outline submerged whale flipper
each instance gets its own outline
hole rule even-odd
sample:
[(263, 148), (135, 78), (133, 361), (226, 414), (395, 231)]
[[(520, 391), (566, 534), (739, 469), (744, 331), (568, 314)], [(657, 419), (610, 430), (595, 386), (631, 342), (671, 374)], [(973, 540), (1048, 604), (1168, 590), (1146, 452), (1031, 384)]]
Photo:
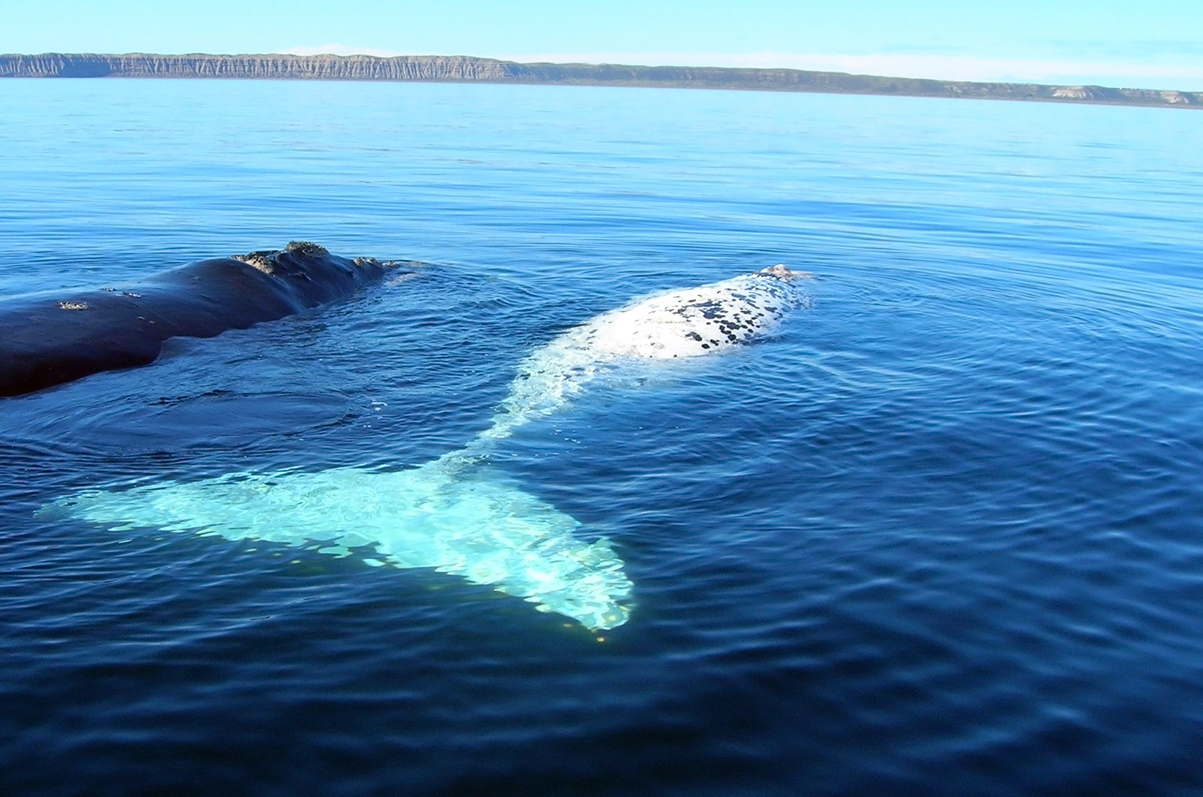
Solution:
[(611, 629), (628, 621), (632, 585), (606, 539), (586, 544), (573, 534), (581, 524), (483, 465), (493, 447), (520, 426), (559, 410), (593, 378), (599, 368), (624, 360), (652, 361), (709, 354), (752, 341), (772, 329), (788, 310), (808, 302), (795, 281), (802, 276), (779, 266), (710, 285), (658, 294), (601, 315), (537, 348), (521, 363), (509, 393), (488, 427), (463, 447), (414, 469), (385, 473), (356, 468), (270, 474), (242, 473), (191, 483), (166, 482), (124, 489), (92, 490), (58, 500), (56, 507), (84, 520), (115, 528), (149, 527), (296, 544), (320, 541), (340, 549), (373, 544), (378, 556), (400, 567), (431, 567), (536, 603), (536, 607), (575, 619), (590, 629)]
[(381, 473), (355, 468), (337, 468), (314, 473), (234, 474), (192, 483), (163, 482), (119, 491), (93, 490), (59, 500), (58, 506), (83, 520), (118, 529), (145, 527), (219, 535), (230, 540), (251, 539), (299, 545), (316, 541), (342, 549), (374, 544), (377, 557), (401, 568), (433, 568), (535, 603), (537, 608), (574, 618), (590, 629), (608, 629), (626, 622), (631, 584), (606, 539), (587, 544), (573, 536), (580, 523), (496, 474), (450, 473), (438, 460), (411, 470)]

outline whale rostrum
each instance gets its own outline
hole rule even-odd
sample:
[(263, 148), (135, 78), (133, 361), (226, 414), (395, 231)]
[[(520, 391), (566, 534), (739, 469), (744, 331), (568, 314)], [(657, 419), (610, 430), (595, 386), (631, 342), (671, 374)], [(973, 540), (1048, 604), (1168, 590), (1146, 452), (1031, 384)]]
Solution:
[(780, 266), (714, 284), (657, 294), (596, 317), (537, 348), (521, 362), (508, 394), (487, 428), (462, 447), (416, 467), (391, 472), (347, 467), (314, 472), (236, 473), (191, 483), (171, 482), (87, 491), (58, 500), (52, 509), (119, 530), (144, 527), (218, 535), (228, 539), (257, 539), (298, 545), (319, 543), (336, 553), (371, 545), (372, 558), (404, 568), (433, 568), (532, 602), (538, 609), (571, 618), (591, 630), (611, 629), (628, 621), (633, 604), (633, 586), (609, 540), (583, 541), (579, 521), (526, 491), (489, 461), (489, 451), (521, 426), (563, 408), (602, 368), (622, 362), (645, 363), (710, 354), (754, 341), (774, 328), (788, 311), (809, 301), (797, 281), (802, 277)]
[(809, 296), (802, 284), (812, 276), (780, 265), (708, 285), (656, 293), (599, 315), (536, 349), (518, 365), (518, 373), (492, 424), (466, 450), (479, 449), (508, 436), (514, 429), (534, 419), (555, 412), (592, 381), (602, 368), (616, 364), (700, 357), (751, 343), (775, 329), (788, 312), (809, 304)]

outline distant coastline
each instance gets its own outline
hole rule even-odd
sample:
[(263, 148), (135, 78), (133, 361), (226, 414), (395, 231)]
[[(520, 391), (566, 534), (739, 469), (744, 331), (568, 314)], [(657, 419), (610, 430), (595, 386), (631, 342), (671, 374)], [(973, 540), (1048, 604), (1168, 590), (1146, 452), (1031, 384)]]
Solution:
[(325, 55), (303, 56), (276, 54), (247, 55), (65, 54), (50, 53), (36, 55), (0, 54), (0, 78), (150, 78), (398, 81), (653, 87), (927, 97), (1191, 108), (1203, 108), (1203, 92), (1168, 91), (1094, 86), (1068, 86), (1022, 83), (949, 81), (786, 69), (653, 66), (594, 64), (521, 63), (465, 56), (401, 56), (386, 58), (362, 55), (346, 56)]

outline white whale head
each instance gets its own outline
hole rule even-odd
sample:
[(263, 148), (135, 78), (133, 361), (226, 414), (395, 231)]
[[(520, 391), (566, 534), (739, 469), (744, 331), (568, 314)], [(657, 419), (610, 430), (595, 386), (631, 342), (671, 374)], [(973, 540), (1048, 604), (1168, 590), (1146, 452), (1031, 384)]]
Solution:
[(793, 271), (782, 265), (775, 266), (712, 284), (657, 293), (599, 315), (538, 348), (520, 363), (518, 373), (491, 427), (464, 450), (469, 451), (508, 436), (514, 428), (558, 410), (594, 378), (599, 368), (624, 360), (662, 360), (697, 357), (750, 343), (774, 329), (791, 310), (808, 305), (809, 297), (799, 284), (811, 275)]
[(799, 276), (781, 264), (768, 269), (712, 284), (656, 294), (601, 315), (552, 342), (544, 349), (583, 348), (596, 360), (608, 360), (623, 357), (662, 359), (700, 356), (749, 342), (774, 328), (789, 311), (804, 303), (806, 298), (795, 283)]

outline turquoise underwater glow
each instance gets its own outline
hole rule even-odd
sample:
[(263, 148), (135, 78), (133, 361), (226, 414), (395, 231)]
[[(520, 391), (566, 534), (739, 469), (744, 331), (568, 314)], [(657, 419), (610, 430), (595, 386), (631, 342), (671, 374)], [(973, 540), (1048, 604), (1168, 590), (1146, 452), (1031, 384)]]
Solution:
[(380, 473), (349, 467), (310, 473), (236, 474), (200, 482), (155, 484), (118, 491), (90, 491), (62, 502), (76, 517), (119, 530), (145, 527), (216, 534), (231, 540), (250, 539), (299, 545), (321, 541), (323, 553), (344, 554), (351, 548), (372, 546), (368, 559), (406, 568), (424, 567), (466, 578), (472, 583), (496, 585), (500, 591), (577, 620), (590, 629), (609, 629), (626, 622), (631, 584), (607, 541), (581, 542), (572, 534), (581, 524), (500, 477), (483, 472), (468, 475), (437, 460), (410, 470)]

